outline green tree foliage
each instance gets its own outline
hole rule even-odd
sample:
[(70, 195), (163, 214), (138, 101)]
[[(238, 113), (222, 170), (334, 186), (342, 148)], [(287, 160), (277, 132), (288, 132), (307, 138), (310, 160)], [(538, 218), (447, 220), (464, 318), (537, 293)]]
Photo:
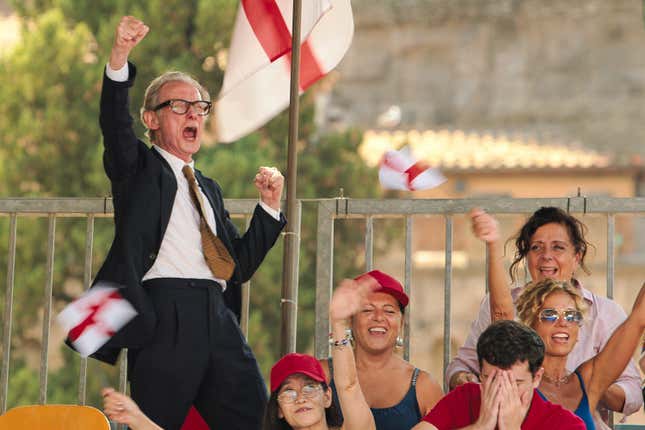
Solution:
[[(132, 93), (133, 117), (137, 115), (146, 83), (165, 70), (178, 69), (194, 74), (215, 95), (221, 86), (223, 71), (218, 60), (228, 46), (237, 8), (237, 0), (13, 0), (13, 7), (25, 19), (22, 40), (11, 53), (0, 59), (0, 81), (12, 84), (0, 86), (0, 162), (0, 197), (35, 196), (95, 197), (109, 195), (109, 184), (103, 172), (101, 139), (98, 124), (98, 102), (103, 68), (111, 47), (115, 26), (122, 15), (135, 15), (148, 24), (151, 30), (142, 44), (135, 49), (132, 59), (138, 66), (138, 78)], [(20, 219), (14, 315), (13, 346), (10, 385), (10, 405), (37, 402), (38, 374), (25, 351), (39, 351), (39, 336), (45, 280), (47, 221)], [(314, 140), (313, 107), (310, 95), (301, 98), (298, 184), (298, 198), (335, 197), (341, 186), (350, 197), (377, 197), (376, 172), (366, 167), (356, 152), (362, 135), (357, 131), (321, 136)], [(228, 198), (257, 198), (257, 193), (251, 182), (259, 165), (275, 165), (286, 174), (287, 116), (284, 112), (260, 130), (229, 145), (212, 145), (207, 141), (196, 158), (198, 167), (219, 182)], [(279, 244), (270, 253), (252, 282), (249, 339), (265, 374), (279, 354), (280, 298), (283, 247)], [(82, 289), (85, 222), (60, 220), (57, 224), (54, 287), (55, 312)], [(300, 263), (300, 277), (298, 351), (311, 351), (314, 324), (315, 246), (316, 210), (305, 203), (303, 210)], [(79, 362), (77, 355), (61, 346), (63, 366), (50, 370), (48, 401), (75, 402)], [(337, 256), (336, 277), (356, 274), (362, 269), (356, 259), (356, 247), (362, 246), (361, 231), (341, 226), (336, 231), (345, 243), (357, 245), (339, 249)], [(116, 383), (115, 369), (90, 362), (88, 389), (91, 403), (98, 403), (99, 386)], [(110, 221), (96, 223), (93, 274), (104, 257), (112, 236)], [(7, 222), (0, 219), (0, 271), (6, 267)]]

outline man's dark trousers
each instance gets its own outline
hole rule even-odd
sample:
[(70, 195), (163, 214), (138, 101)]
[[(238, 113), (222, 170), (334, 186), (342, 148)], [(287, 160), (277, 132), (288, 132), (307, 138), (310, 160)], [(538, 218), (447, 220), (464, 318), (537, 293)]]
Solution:
[(169, 279), (155, 279), (144, 282), (144, 286), (155, 308), (158, 319), (155, 336), (150, 345), (140, 349), (131, 349), (128, 356), (129, 376), (132, 388), (132, 396), (144, 413), (166, 430), (180, 429), (189, 409), (193, 404), (212, 429), (260, 429), (263, 410), (267, 400), (265, 386), (255, 359), (240, 330), (234, 315), (224, 304), (220, 285), (211, 280)]

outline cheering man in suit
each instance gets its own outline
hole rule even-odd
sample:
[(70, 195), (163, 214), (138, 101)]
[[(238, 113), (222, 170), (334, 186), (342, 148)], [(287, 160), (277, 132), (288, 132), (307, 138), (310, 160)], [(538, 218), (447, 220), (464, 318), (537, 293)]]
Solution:
[(100, 108), (100, 122), (104, 140), (104, 167), (112, 186), (115, 214), (115, 237), (107, 258), (95, 279), (123, 285), (122, 293), (140, 313), (92, 356), (114, 364), (120, 348), (129, 347), (128, 362), (132, 396), (150, 418), (166, 430), (179, 429), (192, 403), (212, 428), (259, 429), (266, 398), (266, 389), (255, 359), (238, 326), (241, 299), (240, 284), (251, 277), (277, 239), (286, 222), (279, 210), (284, 178), (276, 168), (261, 167), (254, 180), (261, 198), (245, 234), (240, 236), (223, 205), (222, 191), (216, 182), (202, 175), (194, 166), (193, 155), (199, 151), (204, 122), (211, 109), (209, 93), (196, 81), (182, 72), (167, 72), (151, 82), (146, 91), (141, 117), (153, 146), (149, 148), (135, 136), (129, 111), (129, 89), (133, 84), (137, 68), (126, 60), (132, 49), (142, 41), (149, 29), (142, 21), (126, 16), (119, 22), (103, 83)]

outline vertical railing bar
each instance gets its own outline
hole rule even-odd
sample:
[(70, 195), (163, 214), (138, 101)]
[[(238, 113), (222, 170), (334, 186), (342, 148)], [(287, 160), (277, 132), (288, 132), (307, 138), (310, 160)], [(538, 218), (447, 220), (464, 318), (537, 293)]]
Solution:
[[(89, 214), (87, 218), (86, 230), (85, 253), (83, 280), (83, 285), (85, 290), (90, 287), (92, 272), (93, 244), (95, 214)], [(81, 357), (80, 359), (78, 399), (80, 405), (86, 405), (87, 374), (87, 357)]]
[[(412, 221), (412, 217), (408, 215), (405, 218), (405, 263), (404, 286), (404, 290), (410, 298), (412, 293), (411, 289), (412, 259), (412, 232), (413, 226)], [(409, 362), (410, 356), (410, 339), (411, 335), (410, 322), (410, 310), (409, 308), (404, 317), (404, 334), (403, 355), (405, 360)]]
[(40, 385), (39, 404), (46, 404), (47, 400), (48, 364), (48, 355), (51, 317), (54, 268), (55, 238), (56, 214), (53, 213), (49, 215), (48, 231), (47, 254), (46, 283), (45, 288), (43, 322), (42, 337), (42, 344), (40, 366)]
[(0, 414), (4, 414), (7, 409), (8, 385), (10, 361), (11, 343), (12, 317), (15, 268), (16, 247), (17, 213), (11, 213), (10, 217), (9, 238), (6, 293), (5, 300), (3, 334), (3, 356), (1, 373), (0, 378)]
[(128, 348), (123, 348), (120, 353), (119, 368), (119, 392), (126, 394), (127, 384), (127, 375), (128, 353)]
[[(248, 340), (249, 321), (250, 315), (250, 290), (251, 282), (250, 280), (242, 284), (241, 296), (242, 296), (241, 308), (240, 323), (240, 327), (244, 337)], [(246, 218), (246, 231), (249, 227), (252, 219), (249, 215)]]
[(366, 271), (371, 271), (373, 268), (373, 216), (367, 216), (365, 222), (365, 267)]
[(606, 271), (607, 281), (606, 294), (608, 298), (613, 299), (614, 295), (615, 248), (615, 214), (607, 214), (607, 264)]
[[(119, 380), (118, 391), (126, 395), (127, 385), (127, 376), (128, 354), (128, 348), (123, 348), (120, 353), (119, 368)], [(124, 424), (118, 424), (116, 428), (119, 430), (126, 430), (128, 427)]]
[[(606, 275), (607, 279), (606, 294), (609, 299), (613, 299), (614, 295), (615, 255), (615, 214), (609, 213), (607, 216), (607, 258)], [(609, 411), (608, 420), (609, 427), (614, 428), (614, 415), (612, 411)]]
[(328, 334), (329, 332), (329, 322), (328, 313), (331, 296), (333, 279), (333, 249), (334, 225), (333, 214), (326, 206), (324, 201), (319, 201), (318, 206), (317, 235), (316, 266), (316, 295), (315, 310), (316, 326), (315, 324), (314, 351), (315, 357), (319, 359), (327, 358), (329, 354)]
[[(453, 220), (451, 215), (445, 215), (445, 265), (444, 288), (444, 322), (443, 345), (443, 374), (445, 375), (451, 356), (451, 292), (452, 270), (452, 254), (453, 232)], [(444, 377), (444, 392), (448, 392), (449, 388), (446, 384)]]

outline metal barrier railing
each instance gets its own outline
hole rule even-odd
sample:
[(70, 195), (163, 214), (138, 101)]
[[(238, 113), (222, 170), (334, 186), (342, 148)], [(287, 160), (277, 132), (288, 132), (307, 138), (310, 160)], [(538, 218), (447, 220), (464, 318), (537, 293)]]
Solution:
[[(556, 206), (573, 213), (588, 214), (602, 214), (606, 216), (607, 232), (607, 278), (606, 295), (612, 299), (614, 294), (614, 279), (615, 257), (614, 251), (615, 215), (631, 213), (645, 214), (645, 198), (575, 197), (571, 198), (546, 198), (524, 199), (505, 198), (493, 199), (447, 199), (443, 200), (413, 199), (390, 200), (337, 198), (318, 201), (316, 296), (316, 328), (314, 344), (316, 358), (328, 357), (329, 349), (327, 338), (328, 329), (327, 310), (333, 286), (333, 261), (334, 221), (340, 219), (365, 219), (365, 254), (366, 270), (371, 270), (373, 262), (373, 223), (375, 218), (405, 218), (405, 249), (404, 288), (409, 295), (412, 288), (410, 284), (412, 266), (411, 239), (413, 235), (412, 226), (412, 217), (416, 215), (443, 215), (445, 220), (444, 313), (443, 344), (443, 366), (444, 374), (451, 357), (451, 303), (453, 228), (453, 216), (467, 213), (472, 207), (480, 207), (493, 214), (529, 214), (543, 206)], [(409, 316), (406, 312), (405, 329), (405, 343), (404, 358), (409, 359)]]
[[(86, 232), (83, 277), (83, 286), (88, 289), (92, 278), (92, 257), (95, 221), (96, 217), (113, 217), (112, 198), (50, 198), (42, 199), (20, 198), (0, 198), (0, 216), (9, 216), (9, 237), (6, 290), (5, 295), (2, 348), (3, 348), (2, 364), (0, 368), (0, 413), (4, 413), (7, 408), (12, 329), (17, 233), (18, 220), (22, 217), (48, 218), (48, 232), (46, 246), (47, 251), (41, 352), (39, 370), (39, 404), (47, 404), (47, 379), (49, 363), (48, 356), (51, 326), (55, 247), (56, 221), (60, 218), (80, 218), (86, 220)], [(225, 200), (226, 207), (233, 218), (245, 218), (247, 227), (258, 200), (250, 199)], [(250, 281), (242, 285), (242, 308), (240, 325), (245, 337), (248, 333), (250, 290)], [(87, 359), (81, 359), (79, 381), (78, 404), (86, 404)], [(119, 366), (119, 389), (125, 393), (127, 375), (127, 354), (121, 354)], [(300, 216), (300, 204), (296, 215)], [(295, 331), (289, 335), (295, 337)]]
[[(317, 358), (327, 357), (329, 325), (327, 313), (333, 285), (334, 225), (335, 219), (365, 219), (365, 265), (367, 270), (372, 269), (374, 257), (374, 220), (378, 218), (404, 218), (404, 283), (407, 294), (411, 294), (413, 217), (417, 215), (441, 215), (445, 217), (445, 246), (444, 287), (443, 367), (444, 371), (451, 357), (450, 345), (451, 333), (451, 290), (453, 262), (453, 216), (467, 213), (473, 207), (478, 206), (494, 214), (529, 214), (542, 206), (557, 206), (574, 213), (593, 213), (606, 215), (607, 233), (607, 297), (613, 297), (615, 260), (614, 249), (615, 215), (632, 213), (645, 214), (645, 198), (573, 197), (569, 198), (515, 199), (474, 199), (430, 200), (426, 199), (364, 200), (344, 198), (308, 200), (317, 206), (316, 286), (314, 352)], [(51, 298), (53, 278), (54, 240), (57, 219), (63, 217), (86, 218), (86, 235), (83, 280), (84, 286), (88, 287), (91, 281), (92, 254), (94, 234), (94, 222), (97, 217), (111, 217), (113, 210), (111, 198), (93, 198), (17, 199), (0, 199), (0, 216), (9, 217), (9, 235), (7, 272), (2, 365), (0, 371), (0, 412), (6, 411), (10, 356), (13, 295), (14, 289), (17, 224), (22, 216), (48, 217), (47, 264), (45, 290), (45, 315), (42, 328), (43, 338), (40, 368), (40, 403), (46, 403), (48, 359), (47, 355), (51, 314)], [(232, 216), (246, 218), (247, 224), (257, 201), (255, 200), (226, 200), (226, 206)], [(241, 325), (244, 333), (248, 333), (249, 301), (249, 283), (243, 285), (243, 304)], [(81, 365), (78, 401), (84, 405), (86, 397), (87, 360), (83, 360)], [(126, 389), (126, 362), (121, 359), (119, 377), (121, 391)], [(410, 330), (405, 329), (404, 357), (408, 360), (410, 352)], [(405, 327), (409, 328), (410, 314), (405, 314)]]

